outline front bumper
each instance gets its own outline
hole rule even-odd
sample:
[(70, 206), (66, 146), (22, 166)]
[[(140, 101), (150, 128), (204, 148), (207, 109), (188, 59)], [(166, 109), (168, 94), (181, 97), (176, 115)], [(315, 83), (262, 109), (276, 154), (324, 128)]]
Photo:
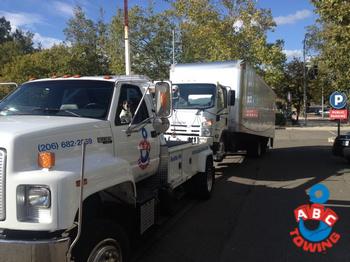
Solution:
[(195, 144), (200, 143), (200, 144), (205, 143), (207, 143), (211, 145), (213, 144), (213, 137), (205, 137), (190, 135), (175, 135), (167, 133), (167, 134), (164, 135), (165, 139), (169, 141), (178, 141), (191, 142)]
[(332, 151), (333, 155), (338, 156), (344, 156), (344, 149), (350, 147), (350, 137), (341, 135), (336, 138), (333, 144)]
[(0, 240), (0, 261), (5, 262), (64, 262), (68, 262), (66, 257), (70, 242), (70, 238), (61, 238), (63, 239), (51, 240), (30, 241), (12, 240)]

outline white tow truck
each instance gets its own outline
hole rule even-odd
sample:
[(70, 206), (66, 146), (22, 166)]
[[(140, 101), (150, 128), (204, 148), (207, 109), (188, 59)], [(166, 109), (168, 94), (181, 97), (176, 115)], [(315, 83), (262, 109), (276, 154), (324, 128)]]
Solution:
[[(213, 188), (214, 176), (212, 153), (209, 145), (166, 141), (162, 134), (168, 128), (171, 111), (171, 88), (168, 82), (150, 82), (148, 78), (140, 76), (110, 77), (74, 77), (36, 80), (25, 83), (1, 101), (0, 106), (0, 260), (4, 262), (81, 261), (127, 261), (130, 251), (130, 239), (144, 232), (156, 222), (158, 207), (162, 200), (162, 195), (174, 192), (183, 185), (189, 185), (201, 198), (209, 198)], [(152, 86), (155, 90), (155, 99), (146, 93)]]

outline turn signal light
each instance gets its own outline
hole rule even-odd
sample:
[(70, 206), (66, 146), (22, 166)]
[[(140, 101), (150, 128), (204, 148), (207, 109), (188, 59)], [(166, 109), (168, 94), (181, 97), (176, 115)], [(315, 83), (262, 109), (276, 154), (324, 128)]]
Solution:
[(38, 153), (38, 163), (39, 167), (46, 168), (50, 169), (51, 168), (55, 165), (55, 154), (51, 152), (42, 152)]

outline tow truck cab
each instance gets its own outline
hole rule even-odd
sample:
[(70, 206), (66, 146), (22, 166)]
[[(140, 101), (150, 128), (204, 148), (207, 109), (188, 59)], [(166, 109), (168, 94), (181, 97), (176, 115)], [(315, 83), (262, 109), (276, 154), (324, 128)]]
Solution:
[(0, 256), (7, 261), (100, 261), (108, 256), (116, 261), (126, 261), (129, 253), (129, 237), (136, 232), (142, 233), (155, 223), (157, 205), (160, 200), (160, 192), (174, 190), (189, 180), (194, 183), (198, 192), (204, 197), (209, 197), (212, 190), (214, 174), (212, 163), (212, 153), (208, 144), (198, 145), (189, 144), (168, 146), (162, 134), (168, 128), (166, 119), (171, 113), (171, 88), (169, 82), (159, 82), (155, 84), (155, 99), (146, 94), (152, 84), (148, 78), (141, 76), (96, 77), (45, 79), (26, 82), (0, 102)]

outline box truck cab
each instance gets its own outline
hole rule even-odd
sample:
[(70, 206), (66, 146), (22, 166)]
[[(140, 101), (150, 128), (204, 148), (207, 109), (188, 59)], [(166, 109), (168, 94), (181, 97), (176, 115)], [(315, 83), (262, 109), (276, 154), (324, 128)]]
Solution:
[(215, 159), (219, 160), (223, 157), (225, 152), (222, 137), (224, 131), (227, 130), (228, 118), (228, 88), (217, 83), (210, 83), (192, 82), (181, 79), (176, 79), (174, 75), (170, 75), (176, 82), (173, 86), (173, 113), (170, 119), (170, 127), (167, 133), (168, 140), (187, 141), (194, 143), (201, 143), (206, 142), (211, 144), (213, 149)]
[(227, 152), (236, 152), (240, 150), (246, 150), (249, 156), (259, 156), (263, 154), (268, 146), (273, 144), (275, 113), (275, 95), (272, 89), (259, 77), (251, 66), (243, 61), (217, 62), (173, 65), (170, 70), (170, 78), (174, 86), (173, 114), (170, 120), (170, 127), (165, 135), (168, 140), (174, 140), (198, 142), (208, 141), (212, 146), (216, 160), (221, 161)]

